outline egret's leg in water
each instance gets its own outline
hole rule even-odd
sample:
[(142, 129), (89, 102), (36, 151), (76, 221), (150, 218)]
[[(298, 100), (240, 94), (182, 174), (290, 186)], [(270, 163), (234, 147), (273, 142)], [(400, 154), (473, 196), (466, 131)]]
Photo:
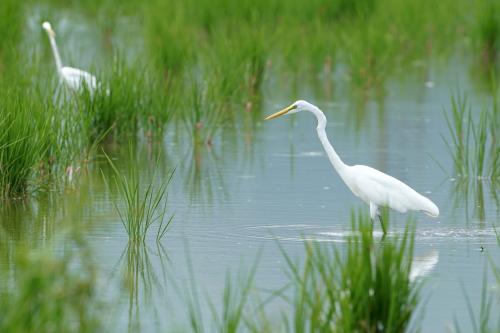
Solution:
[(371, 202), (370, 203), (370, 215), (373, 225), (373, 223), (377, 217), (380, 223), (383, 231), (384, 236), (386, 233), (386, 231), (385, 226), (383, 222), (377, 205)]
[(370, 203), (369, 205), (370, 209), (370, 216), (372, 220), (372, 222), (374, 221), (378, 214), (378, 206), (375, 204), (371, 202)]
[(386, 229), (380, 213), (377, 214), (377, 215), (381, 225), (383, 231), (383, 235), (385, 238), (386, 233)]

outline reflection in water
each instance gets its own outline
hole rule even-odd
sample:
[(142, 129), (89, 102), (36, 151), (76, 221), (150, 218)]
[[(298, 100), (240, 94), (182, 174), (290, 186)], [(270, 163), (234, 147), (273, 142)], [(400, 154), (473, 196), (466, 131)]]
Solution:
[(184, 180), (186, 192), (190, 197), (191, 203), (203, 203), (203, 207), (211, 207), (215, 200), (222, 203), (228, 196), (220, 163), (220, 158), (212, 147), (201, 144), (196, 144), (189, 150), (185, 159), (186, 163), (183, 167), (184, 173), (182, 177)]
[(422, 256), (415, 256), (413, 260), (411, 269), (410, 274), (410, 281), (414, 281), (418, 279), (422, 278), (430, 274), (437, 264), (439, 260), (439, 251), (436, 249), (434, 249)]
[[(263, 118), (263, 108), (262, 97), (259, 95), (253, 97), (245, 106), (245, 110), (242, 121), (243, 125), (243, 138), (242, 143), (243, 147), (241, 156), (234, 156), (235, 159), (239, 157), (243, 158), (243, 172), (247, 171), (259, 156), (256, 153), (257, 146), (255, 138), (259, 136), (261, 127), (260, 125)], [(236, 134), (231, 142), (235, 147), (234, 151), (238, 151), (236, 144), (241, 140), (239, 140), (237, 131), (232, 131)]]
[[(153, 254), (153, 252), (144, 242), (128, 242), (117, 265), (123, 267), (123, 281), (128, 293), (128, 327), (129, 331), (139, 331), (141, 326), (140, 316), (141, 312), (142, 298), (144, 299), (144, 304), (148, 306), (148, 310), (153, 310), (153, 312), (148, 311), (149, 315), (153, 315), (157, 320), (160, 316), (156, 306), (151, 306), (153, 295), (159, 293), (164, 297), (166, 282), (166, 262), (168, 258), (167, 254), (160, 242), (156, 243), (157, 249), (157, 253)], [(161, 272), (161, 279), (157, 274), (154, 269), (151, 259), (152, 254), (159, 259), (154, 261), (160, 264)]]
[(471, 217), (477, 218), (481, 222), (485, 222), (487, 217), (486, 215), (485, 191), (484, 187), (489, 188), (491, 201), (495, 203), (498, 208), (500, 203), (496, 190), (496, 181), (490, 181), (474, 177), (471, 179), (467, 178), (453, 179), (452, 182), (452, 191), (451, 191), (454, 203), (454, 210), (463, 207), (467, 223)]

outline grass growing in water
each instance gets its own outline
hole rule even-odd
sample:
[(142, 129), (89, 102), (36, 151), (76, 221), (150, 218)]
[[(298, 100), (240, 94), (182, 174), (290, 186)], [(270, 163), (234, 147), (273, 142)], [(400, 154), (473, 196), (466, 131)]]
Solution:
[[(383, 240), (379, 244), (373, 236), (371, 219), (366, 215), (353, 213), (351, 219), (353, 236), (349, 236), (345, 252), (331, 244), (305, 242), (306, 259), (303, 264), (294, 262), (282, 248), (283, 254), (289, 269), (290, 283), (284, 288), (272, 291), (270, 297), (253, 307), (250, 301), (255, 265), (246, 278), (240, 279), (238, 288), (227, 275), (223, 295), (223, 301), (218, 311), (210, 302), (212, 313), (211, 322), (215, 324), (216, 331), (229, 332), (249, 331), (254, 332), (406, 332), (411, 330), (410, 323), (416, 310), (419, 297), (419, 285), (411, 280), (411, 269), (413, 256), (414, 234), (414, 227), (407, 227), (400, 238)], [(204, 319), (199, 301), (199, 291), (192, 278), (192, 285), (186, 289), (190, 290), (189, 317), (191, 331), (204, 332)], [(278, 297), (283, 298), (290, 305), (280, 316), (268, 311), (267, 304)]]
[(119, 215), (125, 229), (129, 237), (129, 241), (136, 242), (144, 242), (150, 227), (157, 222), (158, 226), (156, 237), (157, 241), (161, 240), (165, 235), (173, 219), (173, 215), (165, 222), (167, 198), (167, 189), (175, 171), (172, 171), (167, 177), (167, 179), (158, 186), (155, 187), (154, 176), (146, 183), (145, 190), (141, 186), (142, 182), (139, 173), (139, 169), (136, 161), (132, 162), (129, 170), (126, 174), (121, 172), (106, 154), (107, 160), (113, 171), (114, 175), (114, 182), (123, 200), (123, 204), (119, 204), (115, 202), (115, 207)]
[(127, 66), (118, 58), (114, 58), (112, 72), (99, 76), (101, 81), (96, 91), (83, 91), (77, 97), (79, 112), (88, 117), (89, 132), (93, 141), (108, 132), (116, 139), (125, 136), (135, 136), (141, 123), (147, 127), (146, 131), (162, 132), (164, 127), (171, 117), (172, 111), (169, 109), (171, 105), (170, 100), (172, 98), (162, 85), (154, 80), (144, 67), (139, 65)]
[(499, 174), (497, 169), (500, 163), (500, 150), (497, 146), (498, 138), (498, 108), (495, 100), (491, 109), (482, 109), (479, 115), (479, 119), (475, 121), (472, 116), (472, 108), (466, 97), (466, 96), (452, 96), (451, 102), (452, 106), (450, 115), (445, 112), (445, 116), (451, 139), (450, 141), (443, 139), (447, 145), (454, 162), (455, 173), (462, 178), (490, 179), (497, 182)]
[(414, 231), (407, 227), (401, 239), (387, 240), (377, 244), (373, 236), (370, 218), (362, 214), (357, 215), (353, 213), (351, 219), (353, 236), (349, 237), (345, 254), (334, 246), (314, 243), (305, 243), (307, 255), (305, 263), (300, 267), (285, 255), (295, 291), (295, 297), (292, 303), (294, 315), (285, 322), (290, 331), (301, 332), (311, 331), (334, 332), (407, 332), (418, 301), (418, 286), (410, 281), (410, 273), (413, 254)]
[(24, 92), (19, 89), (6, 89), (0, 88), (0, 112), (1, 116), (0, 123), (0, 199), (15, 198), (25, 195), (28, 190), (29, 182), (44, 154), (48, 147), (49, 141), (49, 124), (42, 103), (39, 103), (34, 100), (27, 100), (22, 97)]
[(219, 131), (222, 124), (222, 114), (220, 110), (209, 94), (210, 91), (207, 90), (202, 83), (194, 82), (189, 95), (186, 99), (185, 111), (183, 114), (183, 121), (185, 126), (190, 133), (193, 140), (193, 145), (198, 145), (202, 144), (211, 145), (216, 132)]

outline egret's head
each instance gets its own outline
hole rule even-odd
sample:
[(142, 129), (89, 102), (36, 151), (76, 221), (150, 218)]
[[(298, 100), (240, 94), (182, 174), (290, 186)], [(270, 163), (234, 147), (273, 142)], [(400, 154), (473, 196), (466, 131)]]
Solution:
[(46, 31), (49, 36), (54, 37), (55, 37), (55, 33), (53, 29), (52, 28), (50, 23), (46, 21), (42, 25), (43, 29)]
[(266, 120), (270, 120), (281, 116), (287, 114), (291, 114), (296, 113), (302, 111), (311, 111), (314, 107), (315, 106), (308, 102), (303, 100), (298, 100), (286, 108), (269, 116), (264, 119)]

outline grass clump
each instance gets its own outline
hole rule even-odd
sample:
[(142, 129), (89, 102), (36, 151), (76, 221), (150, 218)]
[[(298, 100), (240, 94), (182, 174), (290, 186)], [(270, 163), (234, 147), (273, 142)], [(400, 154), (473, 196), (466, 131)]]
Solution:
[(38, 164), (42, 159), (48, 147), (49, 139), (49, 124), (41, 103), (23, 98), (24, 92), (17, 89), (8, 89), (0, 92), (0, 198), (4, 199), (11, 198), (17, 198), (26, 194), (34, 173), (36, 171)]
[(147, 127), (146, 131), (155, 132), (161, 132), (171, 116), (170, 103), (168, 94), (159, 83), (155, 81), (145, 67), (138, 65), (127, 66), (121, 59), (115, 57), (111, 72), (100, 75), (100, 83), (95, 91), (84, 90), (77, 98), (78, 111), (87, 118), (88, 130), (91, 140), (94, 141), (104, 135), (116, 139), (133, 136), (137, 134), (141, 124)]
[[(211, 323), (209, 330), (223, 332), (404, 332), (412, 331), (411, 322), (414, 316), (419, 299), (419, 284), (412, 281), (411, 275), (414, 241), (414, 231), (413, 224), (405, 229), (401, 237), (382, 240), (378, 243), (374, 238), (371, 219), (366, 215), (353, 213), (351, 218), (352, 228), (345, 250), (330, 244), (311, 242), (305, 242), (306, 257), (303, 264), (294, 262), (282, 248), (283, 255), (288, 266), (290, 282), (281, 289), (266, 290), (267, 295), (263, 300), (259, 298), (252, 302), (253, 291), (258, 291), (254, 285), (256, 263), (247, 274), (243, 274), (236, 279), (227, 274), (221, 304), (217, 308), (211, 300), (207, 301), (211, 311), (211, 316), (204, 315), (200, 301), (200, 290), (193, 277), (193, 269), (188, 260), (189, 272), (191, 276), (190, 284), (182, 289), (188, 291), (188, 319), (191, 332), (205, 332), (207, 320)], [(285, 300), (288, 305), (280, 315), (270, 311), (268, 306), (278, 300)]]
[(144, 242), (149, 229), (154, 223), (158, 224), (156, 239), (158, 241), (164, 237), (173, 218), (173, 215), (165, 222), (167, 198), (167, 189), (173, 176), (174, 172), (173, 170), (159, 186), (155, 186), (154, 175), (146, 184), (144, 188), (140, 185), (144, 183), (140, 176), (137, 162), (132, 162), (129, 170), (126, 174), (121, 172), (106, 154), (107, 160), (113, 171), (114, 184), (123, 200), (123, 204), (115, 203), (115, 207), (119, 215), (125, 229), (129, 237), (129, 241), (136, 242)]
[(488, 179), (493, 181), (497, 181), (499, 176), (498, 167), (500, 164), (500, 149), (498, 149), (498, 108), (495, 100), (492, 108), (481, 110), (478, 120), (474, 120), (472, 116), (472, 108), (466, 96), (452, 96), (451, 103), (451, 114), (445, 113), (445, 116), (451, 139), (450, 141), (444, 139), (449, 149), (451, 155), (453, 159), (455, 172), (458, 177), (465, 178)]
[(295, 295), (292, 305), (293, 309), (293, 316), (285, 320), (290, 331), (301, 332), (404, 332), (408, 330), (418, 302), (418, 286), (411, 282), (410, 273), (413, 254), (414, 232), (407, 227), (401, 239), (387, 240), (377, 245), (373, 237), (371, 222), (368, 216), (353, 214), (351, 218), (353, 236), (349, 237), (345, 254), (335, 247), (312, 243), (305, 243), (307, 257), (302, 269), (286, 255)]
[(196, 146), (201, 144), (212, 145), (215, 134), (220, 130), (223, 122), (223, 115), (221, 110), (214, 100), (211, 97), (210, 92), (214, 90), (208, 90), (204, 84), (200, 82), (193, 82), (186, 100), (184, 107), (185, 112), (182, 113), (182, 120), (186, 128), (190, 133), (190, 135), (193, 140), (193, 145)]

